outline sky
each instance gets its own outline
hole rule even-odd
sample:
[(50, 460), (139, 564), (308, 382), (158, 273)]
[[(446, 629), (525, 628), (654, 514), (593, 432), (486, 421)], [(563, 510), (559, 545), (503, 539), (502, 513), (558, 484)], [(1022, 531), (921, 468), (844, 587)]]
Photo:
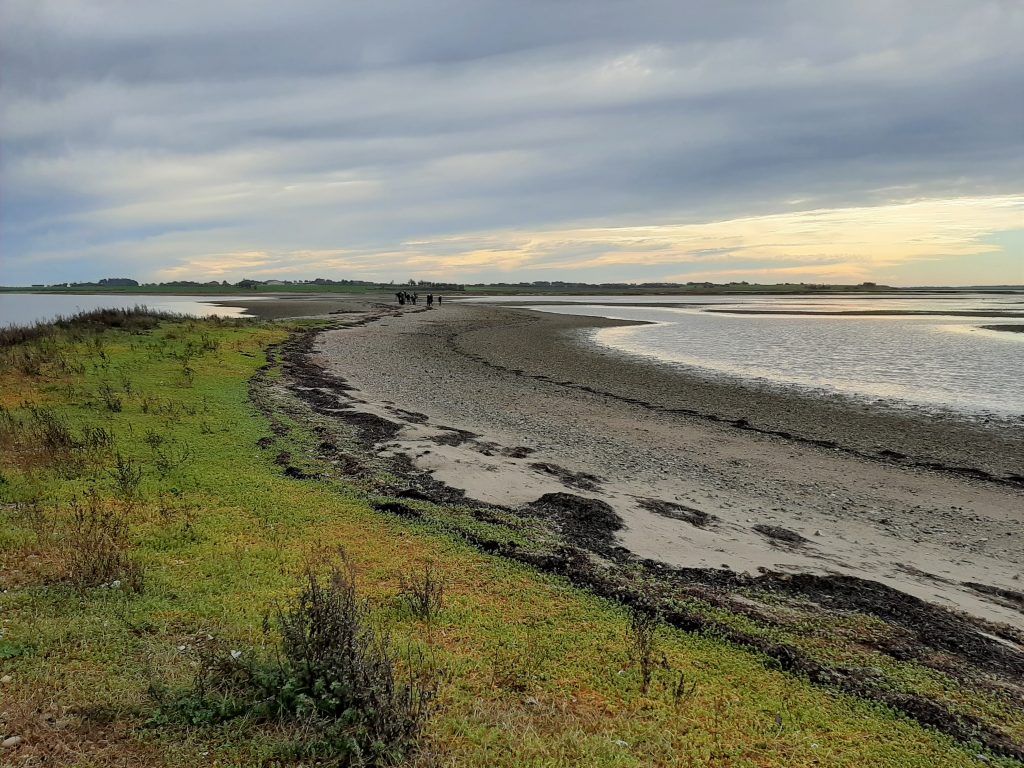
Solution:
[(1024, 284), (1024, 0), (861, 0), (850, 2), (743, 0), (465, 0), (342, 2), (335, 0), (0, 0), (0, 285), (133, 277), (141, 281), (335, 278), (366, 280), (661, 282), (875, 282), (897, 285)]

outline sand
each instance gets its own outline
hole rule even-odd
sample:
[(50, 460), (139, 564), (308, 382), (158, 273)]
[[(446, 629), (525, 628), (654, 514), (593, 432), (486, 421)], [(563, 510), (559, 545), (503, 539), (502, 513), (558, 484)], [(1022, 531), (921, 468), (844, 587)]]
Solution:
[(260, 293), (252, 297), (242, 296), (235, 298), (212, 301), (210, 303), (218, 306), (242, 308), (250, 316), (265, 320), (275, 320), (295, 318), (328, 318), (338, 314), (346, 314), (370, 310), (375, 303), (389, 300), (394, 301), (393, 295), (381, 293), (353, 294), (322, 293), (308, 294), (283, 293), (277, 294)]
[[(408, 308), (364, 326), (328, 331), (316, 343), (320, 363), (355, 387), (360, 409), (403, 422), (403, 428), (379, 450), (408, 456), (417, 468), (481, 501), (516, 508), (549, 492), (566, 491), (608, 502), (626, 523), (618, 542), (636, 554), (679, 566), (848, 574), (879, 581), (936, 603), (1024, 629), (1022, 608), (1004, 595), (1024, 592), (1024, 548), (1020, 547), (1024, 508), (1024, 425), (1003, 423), (981, 424), (950, 417), (927, 417), (878, 406), (750, 388), (702, 378), (600, 349), (586, 342), (586, 330), (621, 322), (454, 303), (432, 311)], [(1000, 597), (965, 585), (970, 582), (1009, 591)]]

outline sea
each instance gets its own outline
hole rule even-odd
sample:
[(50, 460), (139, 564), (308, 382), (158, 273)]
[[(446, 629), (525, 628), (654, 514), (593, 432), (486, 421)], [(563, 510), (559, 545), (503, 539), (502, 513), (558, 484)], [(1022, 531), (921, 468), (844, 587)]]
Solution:
[[(238, 296), (141, 295), (124, 294), (108, 295), (78, 294), (38, 294), (0, 293), (0, 327), (15, 325), (30, 325), (36, 322), (49, 322), (61, 316), (67, 317), (83, 311), (105, 308), (127, 309), (142, 306), (152, 310), (170, 312), (198, 317), (217, 315), (224, 317), (245, 317), (244, 308), (219, 306), (212, 302), (235, 300)], [(252, 301), (254, 297), (245, 296), (247, 301)]]
[(630, 356), (654, 361), (707, 377), (724, 377), (763, 387), (796, 389), (815, 394), (849, 399), (864, 404), (956, 413), (980, 420), (995, 419), (1024, 423), (1024, 333), (990, 330), (982, 326), (1024, 326), (1024, 293), (982, 294), (913, 294), (874, 296), (827, 295), (788, 297), (577, 296), (557, 298), (541, 296), (470, 300), (509, 303), (540, 311), (638, 321), (646, 324), (580, 331), (583, 340)]

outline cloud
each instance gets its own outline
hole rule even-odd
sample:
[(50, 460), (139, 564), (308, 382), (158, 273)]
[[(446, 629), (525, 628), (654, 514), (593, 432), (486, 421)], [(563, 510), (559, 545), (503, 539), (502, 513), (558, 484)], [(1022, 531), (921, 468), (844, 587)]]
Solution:
[[(930, 257), (944, 257), (944, 280), (971, 274), (967, 257), (983, 238), (978, 227), (1011, 228), (964, 202), (1015, 199), (1024, 193), (1024, 49), (1024, 7), (998, 0), (938, 4), (908, 0), (851, 4), (576, 0), (549, 3), (458, 0), (366, 3), (182, 2), (167, 6), (106, 0), (4, 0), (0, 9), (0, 280), (8, 282), (95, 278), (109, 271), (154, 277), (265, 274), (405, 277), (409, 270), (498, 279), (542, 272), (550, 278), (625, 279), (630, 265), (639, 279), (689, 274), (678, 267), (711, 252), (726, 271), (768, 259), (808, 260), (840, 243), (852, 251), (850, 275), (885, 269), (898, 258), (917, 266), (900, 279), (927, 282)], [(927, 200), (933, 225), (918, 248), (906, 248), (903, 227), (864, 211), (916, 213), (906, 200)], [(848, 216), (873, 229), (851, 243)]]
[[(803, 275), (809, 280), (863, 280), (896, 266), (941, 259), (965, 259), (1001, 250), (989, 238), (996, 233), (1020, 229), (1024, 218), (1024, 196), (927, 200), (881, 206), (805, 211), (694, 224), (493, 233), (485, 238), (454, 238), (416, 243), (414, 247), (431, 256), (419, 255), (419, 262), (472, 276), (488, 268), (498, 270), (511, 263), (515, 269), (580, 274), (604, 270), (627, 276), (633, 267), (662, 267), (664, 281), (747, 279), (752, 273), (784, 276)], [(745, 263), (744, 269), (730, 269), (732, 263)]]
[[(216, 252), (175, 263), (159, 272), (160, 279), (183, 279), (196, 274), (215, 278), (266, 277), (343, 273), (358, 279), (385, 280), (411, 277), (474, 281), (485, 275), (501, 280), (559, 279), (564, 273), (594, 280), (631, 280), (631, 275), (657, 273), (663, 281), (745, 280), (786, 281), (861, 281), (892, 273), (893, 268), (941, 260), (961, 260), (971, 270), (971, 259), (1001, 252), (992, 235), (1018, 230), (1024, 217), (1024, 196), (926, 200), (883, 206), (805, 211), (694, 224), (556, 229), (529, 231), (507, 230), (402, 242), (397, 249), (383, 253), (374, 249)], [(146, 255), (159, 259), (184, 246), (184, 242), (150, 244)], [(1015, 277), (1024, 280), (1024, 259)], [(206, 233), (189, 237), (210, 238)]]

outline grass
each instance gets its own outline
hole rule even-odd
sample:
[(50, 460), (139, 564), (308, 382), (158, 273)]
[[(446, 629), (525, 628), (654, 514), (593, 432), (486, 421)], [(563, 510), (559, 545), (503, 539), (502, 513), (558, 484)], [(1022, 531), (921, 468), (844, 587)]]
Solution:
[[(403, 520), (375, 511), (359, 486), (288, 478), (273, 457), (285, 444), (295, 460), (315, 462), (301, 440), (278, 434), (248, 399), (248, 381), (266, 361), (265, 349), (287, 336), (283, 326), (164, 319), (153, 328), (58, 330), (17, 344), (38, 356), (38, 371), (26, 372), (6, 361), (0, 369), (0, 519), (0, 663), (3, 671), (1, 736), (20, 735), (25, 742), (1, 758), (14, 764), (31, 755), (67, 765), (297, 764), (303, 732), (271, 720), (244, 717), (195, 724), (164, 717), (154, 690), (187, 690), (195, 681), (198, 665), (211, 646), (271, 658), (278, 642), (263, 622), (299, 593), (307, 570), (343, 545), (354, 568), (372, 621), (392, 638), (393, 648), (426, 654), (444, 675), (410, 763), (423, 766), (977, 766), (976, 751), (868, 703), (830, 692), (773, 669), (756, 655), (710, 637), (661, 628), (650, 638), (650, 682), (645, 693), (627, 610), (517, 564), (479, 553), (428, 519)], [(144, 573), (144, 589), (74, 583), (67, 575), (77, 513), (86, 500), (124, 516), (127, 526), (112, 547)], [(410, 579), (423, 580), (428, 569), (444, 590), (425, 618), (409, 608)], [(279, 414), (277, 431), (288, 432), (288, 414)], [(270, 436), (274, 449), (256, 447)], [(113, 391), (121, 407), (108, 406)]]

